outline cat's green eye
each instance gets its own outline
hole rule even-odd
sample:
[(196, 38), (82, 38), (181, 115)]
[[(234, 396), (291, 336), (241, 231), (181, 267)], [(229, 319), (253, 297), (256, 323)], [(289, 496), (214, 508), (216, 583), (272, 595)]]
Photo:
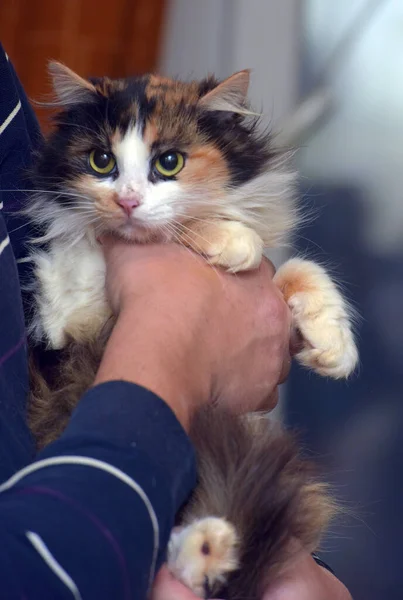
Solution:
[(179, 173), (183, 169), (185, 162), (184, 155), (179, 152), (175, 151), (167, 151), (158, 157), (155, 162), (155, 168), (158, 173), (165, 177), (173, 177)]
[(96, 150), (92, 150), (89, 156), (89, 164), (91, 168), (97, 173), (101, 175), (107, 175), (111, 174), (114, 170), (116, 166), (116, 160), (112, 154), (98, 149), (94, 149)]

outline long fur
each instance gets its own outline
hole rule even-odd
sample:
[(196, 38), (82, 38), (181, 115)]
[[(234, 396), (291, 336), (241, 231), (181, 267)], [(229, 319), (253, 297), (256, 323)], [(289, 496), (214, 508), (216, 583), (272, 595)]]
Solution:
[(271, 420), (265, 415), (249, 415), (242, 418), (222, 408), (213, 407), (199, 412), (193, 423), (190, 435), (197, 451), (198, 461), (199, 484), (189, 502), (180, 516), (181, 523), (188, 523), (198, 518), (213, 515), (224, 518), (235, 525), (239, 540), (238, 548), (240, 568), (230, 575), (226, 589), (216, 591), (220, 596), (232, 600), (260, 600), (267, 585), (276, 577), (293, 554), (292, 540), (296, 538), (307, 551), (313, 551), (318, 546), (322, 532), (336, 512), (336, 506), (329, 493), (329, 489), (319, 478), (312, 464), (303, 459), (293, 436), (285, 432), (279, 423)]

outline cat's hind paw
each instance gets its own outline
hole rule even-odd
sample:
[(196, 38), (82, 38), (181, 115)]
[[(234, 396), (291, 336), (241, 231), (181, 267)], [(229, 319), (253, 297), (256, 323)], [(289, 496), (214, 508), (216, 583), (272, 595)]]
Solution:
[(174, 529), (169, 540), (167, 565), (169, 569), (174, 576), (192, 590), (197, 596), (204, 598), (212, 595), (214, 590), (225, 583), (227, 575), (238, 567), (237, 549), (238, 541), (236, 532), (234, 527), (224, 519), (215, 517), (209, 517), (197, 520), (187, 526)]
[(305, 366), (311, 368), (321, 375), (331, 377), (336, 379), (348, 377), (356, 367), (358, 360), (358, 353), (352, 330), (352, 311), (336, 286), (323, 267), (313, 262), (300, 259), (290, 259), (276, 272), (275, 281), (281, 290), (291, 310), (294, 324), (301, 334), (303, 341), (303, 346), (296, 356), (297, 360)]

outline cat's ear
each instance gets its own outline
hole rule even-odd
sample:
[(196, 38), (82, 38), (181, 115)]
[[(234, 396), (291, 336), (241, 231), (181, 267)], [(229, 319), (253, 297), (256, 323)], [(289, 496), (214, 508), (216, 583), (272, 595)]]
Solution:
[(53, 87), (56, 97), (58, 105), (68, 107), (81, 103), (95, 101), (96, 97), (96, 89), (93, 84), (80, 76), (60, 62), (53, 61), (48, 64), (48, 70), (53, 82)]
[(212, 111), (218, 111), (241, 114), (252, 114), (247, 108), (247, 96), (250, 80), (250, 70), (244, 70), (234, 74), (220, 83), (200, 99), (198, 105), (205, 110)]

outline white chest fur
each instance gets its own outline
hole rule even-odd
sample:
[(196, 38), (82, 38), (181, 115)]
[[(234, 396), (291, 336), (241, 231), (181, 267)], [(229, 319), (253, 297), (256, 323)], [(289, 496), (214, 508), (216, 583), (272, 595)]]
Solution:
[(39, 285), (36, 297), (36, 313), (33, 326), (34, 339), (45, 341), (53, 349), (63, 348), (67, 335), (78, 341), (88, 339), (100, 329), (110, 314), (105, 297), (105, 265), (103, 255), (99, 246), (85, 237), (73, 245), (65, 240), (53, 240), (48, 251), (35, 253), (36, 275)]

